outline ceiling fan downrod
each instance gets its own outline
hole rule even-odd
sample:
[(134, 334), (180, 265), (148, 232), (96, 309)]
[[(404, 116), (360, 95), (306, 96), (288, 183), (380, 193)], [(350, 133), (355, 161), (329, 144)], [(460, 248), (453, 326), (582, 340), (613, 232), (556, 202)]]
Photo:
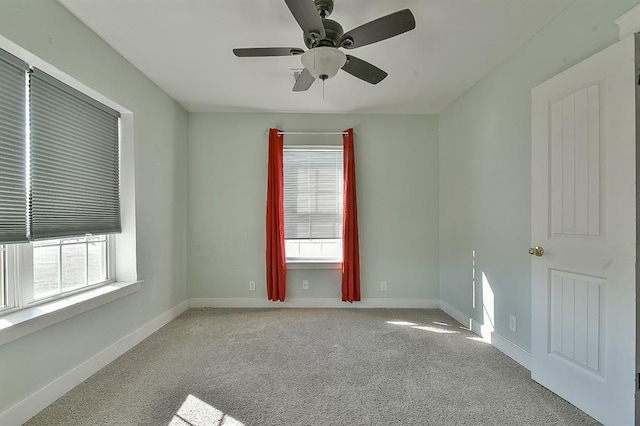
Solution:
[(334, 8), (334, 0), (314, 0), (314, 2), (319, 13), (321, 17), (321, 18), (325, 19), (329, 17), (332, 12)]

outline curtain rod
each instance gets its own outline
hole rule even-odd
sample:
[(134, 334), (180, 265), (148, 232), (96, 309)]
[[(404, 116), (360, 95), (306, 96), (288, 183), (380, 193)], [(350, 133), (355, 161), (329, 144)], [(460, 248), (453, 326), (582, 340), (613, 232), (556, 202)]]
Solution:
[[(347, 133), (346, 131), (342, 132), (295, 132), (279, 131), (278, 134), (281, 135), (346, 135)], [(268, 134), (270, 130), (265, 130), (264, 134)]]

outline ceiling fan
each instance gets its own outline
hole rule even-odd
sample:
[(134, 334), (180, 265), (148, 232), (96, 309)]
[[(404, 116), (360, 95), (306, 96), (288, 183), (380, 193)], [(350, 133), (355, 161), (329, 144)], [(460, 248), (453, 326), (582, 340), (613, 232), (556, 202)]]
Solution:
[(328, 19), (334, 8), (334, 0), (284, 0), (303, 32), (304, 42), (309, 51), (294, 47), (274, 47), (240, 48), (233, 49), (233, 53), (238, 57), (260, 57), (301, 55), (301, 61), (305, 68), (296, 79), (293, 91), (307, 91), (316, 79), (326, 80), (335, 76), (340, 69), (368, 83), (378, 84), (389, 74), (368, 62), (351, 55), (347, 55), (338, 48), (351, 49), (364, 46), (396, 36), (415, 28), (415, 17), (408, 8), (382, 17), (364, 24), (345, 33), (338, 22)]

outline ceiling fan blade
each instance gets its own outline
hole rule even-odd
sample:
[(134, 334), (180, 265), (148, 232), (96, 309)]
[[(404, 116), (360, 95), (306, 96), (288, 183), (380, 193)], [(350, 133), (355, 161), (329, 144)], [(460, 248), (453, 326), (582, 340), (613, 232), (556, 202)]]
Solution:
[(316, 79), (312, 75), (306, 67), (300, 74), (297, 78), (293, 88), (293, 92), (305, 91), (309, 89)]
[(384, 71), (366, 61), (350, 55), (347, 55), (347, 61), (341, 69), (362, 80), (372, 84), (377, 84), (386, 78), (388, 74)]
[(238, 57), (259, 57), (282, 56), (301, 55), (299, 54), (305, 53), (303, 49), (292, 47), (267, 47), (263, 48), (239, 48), (233, 49), (233, 53)]
[(292, 14), (305, 34), (316, 34), (319, 40), (325, 39), (326, 35), (322, 20), (313, 0), (284, 0)]
[(405, 9), (369, 22), (349, 31), (342, 36), (340, 42), (341, 46), (347, 49), (351, 49), (367, 45), (390, 38), (414, 29), (416, 25), (414, 16), (409, 9)]

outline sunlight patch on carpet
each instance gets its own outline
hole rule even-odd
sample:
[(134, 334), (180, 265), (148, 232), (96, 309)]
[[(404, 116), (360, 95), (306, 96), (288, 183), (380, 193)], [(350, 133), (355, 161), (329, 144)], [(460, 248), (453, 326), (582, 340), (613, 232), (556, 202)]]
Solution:
[[(443, 334), (456, 334), (460, 332), (450, 329), (446, 329), (441, 327), (437, 327), (426, 325), (419, 325), (415, 323), (403, 321), (388, 321), (385, 323), (389, 324), (403, 326), (408, 326), (414, 329), (425, 331), (429, 331), (434, 333)], [(447, 323), (437, 323), (449, 327), (450, 327)], [(432, 322), (435, 324), (437, 322)]]
[(387, 324), (398, 325), (410, 326), (414, 326), (418, 324), (404, 321), (387, 321)]
[(455, 334), (459, 333), (458, 331), (447, 329), (437, 327), (429, 326), (412, 326), (413, 329), (423, 330), (424, 331), (428, 331), (440, 334)]
[(483, 343), (489, 344), (490, 342), (483, 338), (479, 336), (475, 336), (473, 337), (466, 337), (466, 339), (467, 339)]
[(245, 426), (243, 423), (226, 414), (207, 403), (192, 395), (189, 394), (169, 424), (169, 426), (208, 426), (212, 425), (221, 426)]

